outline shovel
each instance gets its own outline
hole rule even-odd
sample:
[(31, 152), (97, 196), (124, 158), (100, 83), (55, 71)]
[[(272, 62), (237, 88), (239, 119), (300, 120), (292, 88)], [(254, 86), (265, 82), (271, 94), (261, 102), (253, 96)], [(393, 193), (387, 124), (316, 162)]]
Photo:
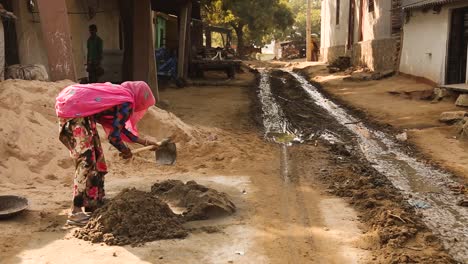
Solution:
[(176, 144), (172, 142), (171, 141), (170, 139), (166, 139), (160, 142), (159, 142), (157, 146), (148, 146), (134, 150), (132, 150), (132, 153), (135, 154), (146, 151), (153, 151), (155, 152), (155, 156), (156, 162), (158, 165), (171, 165), (175, 164), (176, 159), (177, 155)]

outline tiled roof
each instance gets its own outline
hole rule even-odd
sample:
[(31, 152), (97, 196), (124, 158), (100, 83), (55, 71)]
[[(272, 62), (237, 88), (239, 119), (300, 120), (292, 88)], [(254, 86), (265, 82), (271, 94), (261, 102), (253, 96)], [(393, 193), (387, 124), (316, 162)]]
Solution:
[(432, 6), (445, 4), (465, 1), (467, 0), (403, 0), (402, 3), (403, 10), (404, 9), (411, 9), (428, 7)]

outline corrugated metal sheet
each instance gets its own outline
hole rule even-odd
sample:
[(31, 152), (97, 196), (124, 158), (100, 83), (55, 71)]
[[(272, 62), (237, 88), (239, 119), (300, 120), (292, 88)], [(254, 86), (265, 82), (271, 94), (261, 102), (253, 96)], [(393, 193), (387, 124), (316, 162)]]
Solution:
[(441, 5), (446, 4), (458, 2), (465, 2), (468, 4), (468, 0), (403, 0), (403, 1), (402, 5), (403, 9), (411, 9), (429, 7), (437, 5)]

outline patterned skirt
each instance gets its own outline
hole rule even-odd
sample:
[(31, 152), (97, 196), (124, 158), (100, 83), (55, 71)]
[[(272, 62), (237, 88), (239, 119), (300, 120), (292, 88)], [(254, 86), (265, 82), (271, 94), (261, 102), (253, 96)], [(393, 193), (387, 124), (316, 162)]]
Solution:
[(104, 158), (103, 151), (97, 130), (95, 117), (87, 117), (68, 119), (59, 119), (60, 127), (60, 140), (70, 151), (71, 156), (75, 161), (75, 170), (73, 190), (73, 205), (77, 207), (85, 207), (87, 211), (93, 211), (102, 205), (103, 199), (105, 195), (104, 186), (104, 177), (107, 172), (107, 166)]

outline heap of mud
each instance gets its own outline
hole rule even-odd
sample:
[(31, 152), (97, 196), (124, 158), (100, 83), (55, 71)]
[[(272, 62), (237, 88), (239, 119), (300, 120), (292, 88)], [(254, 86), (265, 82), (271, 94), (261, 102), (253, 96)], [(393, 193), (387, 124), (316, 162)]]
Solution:
[(182, 181), (176, 180), (168, 180), (152, 185), (151, 192), (155, 195), (175, 206), (186, 208), (186, 209), (183, 213), (184, 218), (188, 221), (199, 220), (203, 220), (215, 218), (233, 214), (236, 209), (235, 205), (230, 200), (227, 194), (223, 193), (199, 184), (194, 181), (188, 181), (185, 185)]
[[(94, 243), (104, 242), (109, 245), (130, 245), (137, 246), (147, 242), (165, 239), (185, 238), (189, 233), (182, 225), (185, 221), (203, 220), (230, 215), (235, 212), (235, 206), (226, 194), (196, 183), (192, 180), (185, 184), (181, 181), (175, 180), (168, 180), (154, 185), (151, 192), (146, 192), (133, 189), (126, 189), (93, 213), (92, 217), (85, 227), (75, 232), (73, 236)], [(167, 203), (176, 206), (185, 208), (184, 214), (180, 215), (174, 213)]]
[(182, 226), (183, 221), (181, 217), (172, 212), (168, 205), (155, 196), (143, 191), (139, 191), (135, 189), (127, 189), (120, 192), (117, 196), (95, 212), (92, 218), (84, 228), (76, 231), (74, 236), (81, 239), (95, 243), (103, 242), (109, 245), (138, 245), (147, 242), (164, 239), (183, 238), (189, 234)]

